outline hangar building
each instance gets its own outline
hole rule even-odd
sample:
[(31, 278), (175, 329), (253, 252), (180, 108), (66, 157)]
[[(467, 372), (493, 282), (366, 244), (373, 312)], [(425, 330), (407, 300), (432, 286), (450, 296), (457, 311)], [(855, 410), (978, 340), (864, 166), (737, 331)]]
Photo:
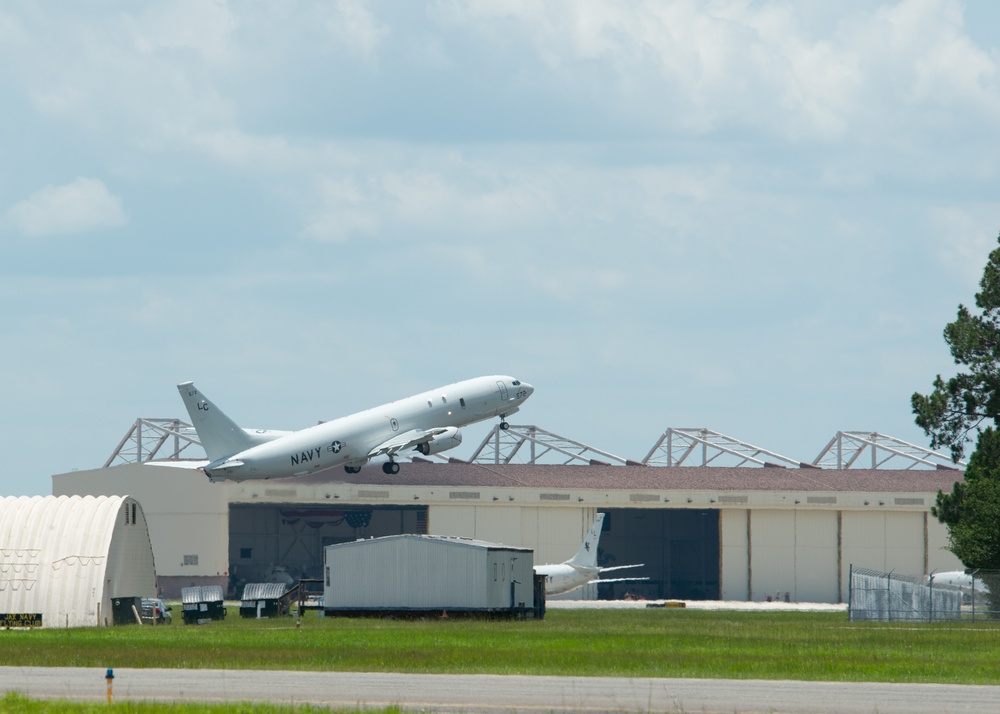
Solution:
[[(171, 598), (189, 585), (218, 584), (237, 597), (244, 583), (269, 580), (281, 569), (294, 578), (322, 578), (324, 547), (365, 537), (410, 534), (455, 536), (533, 549), (536, 563), (560, 563), (574, 554), (598, 511), (606, 513), (599, 553), (600, 565), (645, 564), (629, 572), (649, 581), (590, 585), (569, 594), (570, 598), (619, 598), (627, 593), (641, 597), (759, 601), (774, 597), (800, 602), (846, 602), (850, 566), (919, 575), (963, 567), (947, 549), (947, 530), (928, 513), (938, 489), (949, 490), (962, 473), (950, 467), (947, 458), (873, 432), (841, 432), (812, 463), (795, 461), (706, 430), (668, 430), (643, 461), (629, 461), (529, 426), (495, 429), (469, 462), (416, 460), (389, 477), (376, 465), (352, 476), (338, 470), (292, 479), (211, 484), (201, 473), (151, 464), (163, 443), (175, 442), (167, 457), (175, 457), (195, 439), (184, 423), (174, 420), (143, 440), (132, 438), (128, 463), (104, 468), (53, 476), (54, 494), (129, 492), (141, 498), (148, 515), (162, 593)], [(547, 455), (560, 463), (541, 463)]]
[(33, 496), (0, 498), (0, 614), (40, 614), (43, 627), (71, 627), (107, 625), (113, 623), (116, 601), (134, 602), (134, 598), (156, 596), (156, 580), (153, 553), (142, 507), (135, 499), (127, 496)]

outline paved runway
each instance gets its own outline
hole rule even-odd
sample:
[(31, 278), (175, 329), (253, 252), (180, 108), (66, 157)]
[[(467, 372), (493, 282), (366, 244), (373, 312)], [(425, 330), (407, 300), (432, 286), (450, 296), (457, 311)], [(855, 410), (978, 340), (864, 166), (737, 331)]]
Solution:
[[(897, 714), (995, 712), (1000, 698), (1000, 686), (980, 686), (773, 681), (471, 675), (425, 675), (382, 673), (338, 673), (273, 671), (142, 669), (115, 668), (114, 700), (176, 700), (216, 702), (263, 701), (278, 703), (308, 703), (344, 706), (398, 706), (419, 710), (497, 714), (501, 712), (671, 712), (805, 714), (824, 712)], [(92, 668), (0, 667), (0, 692), (17, 690), (31, 697), (100, 700), (106, 698), (105, 670)]]

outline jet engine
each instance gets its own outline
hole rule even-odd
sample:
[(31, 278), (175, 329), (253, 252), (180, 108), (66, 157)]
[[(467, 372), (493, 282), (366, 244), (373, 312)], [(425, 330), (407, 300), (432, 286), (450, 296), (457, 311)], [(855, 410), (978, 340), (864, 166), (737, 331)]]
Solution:
[(429, 440), (416, 446), (415, 450), (424, 455), (436, 454), (459, 446), (462, 442), (462, 435), (457, 427), (447, 427), (443, 432), (436, 435)]

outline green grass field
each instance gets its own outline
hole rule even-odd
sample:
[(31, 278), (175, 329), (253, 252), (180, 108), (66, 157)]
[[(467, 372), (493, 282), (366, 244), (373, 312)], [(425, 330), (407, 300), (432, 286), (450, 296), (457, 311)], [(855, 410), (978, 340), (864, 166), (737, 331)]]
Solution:
[(400, 714), (401, 710), (396, 707), (380, 709), (345, 709), (306, 705), (270, 705), (265, 703), (221, 704), (141, 702), (114, 702), (110, 705), (105, 702), (73, 702), (65, 700), (34, 700), (15, 693), (10, 693), (0, 698), (0, 714), (127, 714), (138, 712), (145, 714), (370, 714)]
[(294, 617), (258, 621), (236, 617), (202, 626), (182, 625), (0, 632), (0, 662), (4, 665), (260, 669), (656, 677), (734, 678), (1000, 684), (1000, 623), (916, 624), (849, 623), (843, 613), (733, 612), (654, 609), (646, 610), (551, 610), (543, 621), (488, 621), (461, 619), (396, 620), (321, 618), (310, 612), (296, 629)]

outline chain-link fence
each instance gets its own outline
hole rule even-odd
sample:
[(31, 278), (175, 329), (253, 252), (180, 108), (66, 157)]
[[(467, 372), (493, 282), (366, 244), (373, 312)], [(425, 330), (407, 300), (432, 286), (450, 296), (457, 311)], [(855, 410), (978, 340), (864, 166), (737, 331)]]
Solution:
[(851, 567), (850, 574), (849, 615), (850, 621), (923, 621), (956, 620), (961, 618), (962, 594), (957, 587), (946, 585), (935, 586), (934, 582), (924, 578)]
[(982, 618), (1000, 619), (1000, 598), (994, 605), (992, 593), (1000, 594), (1000, 571), (980, 571), (935, 573), (925, 577), (901, 575), (850, 566), (849, 618), (853, 621), (939, 621)]

